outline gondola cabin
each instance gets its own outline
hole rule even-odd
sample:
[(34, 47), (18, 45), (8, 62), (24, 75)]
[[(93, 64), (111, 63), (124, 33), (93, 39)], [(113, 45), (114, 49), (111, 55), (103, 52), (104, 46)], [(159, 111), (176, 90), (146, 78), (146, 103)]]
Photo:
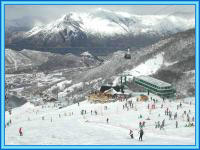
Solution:
[(128, 51), (125, 53), (124, 58), (127, 59), (131, 59), (131, 56), (129, 48)]

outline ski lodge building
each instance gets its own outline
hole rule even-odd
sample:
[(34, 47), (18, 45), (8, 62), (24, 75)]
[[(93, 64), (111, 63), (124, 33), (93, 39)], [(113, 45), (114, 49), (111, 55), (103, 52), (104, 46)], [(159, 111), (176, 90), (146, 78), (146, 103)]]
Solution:
[(149, 96), (149, 93), (152, 93), (161, 97), (164, 99), (165, 98), (174, 98), (175, 96), (176, 91), (175, 90), (172, 85), (168, 83), (154, 78), (149, 76), (139, 76), (134, 78), (134, 82), (138, 85), (143, 87), (148, 93)]

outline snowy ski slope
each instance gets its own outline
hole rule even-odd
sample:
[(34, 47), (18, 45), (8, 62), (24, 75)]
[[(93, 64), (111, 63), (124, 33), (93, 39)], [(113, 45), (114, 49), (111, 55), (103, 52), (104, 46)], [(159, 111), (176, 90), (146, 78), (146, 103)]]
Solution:
[[(170, 103), (167, 99), (164, 104), (161, 100), (156, 104), (156, 109), (148, 110), (147, 105), (152, 103), (152, 101), (146, 102), (137, 102), (135, 97), (130, 99), (134, 104), (134, 108), (130, 108), (129, 110), (123, 110), (123, 106), (127, 101), (118, 102), (120, 101), (104, 104), (92, 104), (87, 101), (81, 102), (79, 106), (75, 104), (65, 108), (59, 109), (59, 106), (54, 107), (54, 104), (49, 104), (42, 106), (38, 106), (36, 107), (29, 103), (27, 103), (21, 107), (13, 109), (11, 116), (6, 111), (5, 117), (6, 123), (12, 118), (12, 124), (5, 128), (5, 141), (6, 145), (80, 145), (156, 145), (193, 145), (195, 142), (195, 127), (185, 127), (186, 122), (186, 116), (182, 117), (183, 111), (187, 111), (191, 110), (190, 117), (194, 116), (195, 112), (194, 98), (188, 98), (182, 101), (183, 107), (177, 110), (177, 105), (181, 102), (178, 100)], [(175, 129), (175, 120), (169, 120), (169, 117), (163, 114), (167, 107), (172, 111), (173, 114), (178, 111), (178, 117), (179, 127)], [(147, 124), (144, 128), (144, 141), (138, 141), (138, 136), (139, 122), (144, 120)], [(165, 118), (166, 126), (164, 130), (156, 129), (155, 126), (155, 121), (161, 121)], [(130, 139), (129, 134), (129, 129), (132, 129), (134, 134), (135, 139)], [(20, 138), (18, 131), (21, 126), (23, 129), (24, 135)], [(81, 110), (86, 110), (87, 114), (83, 116), (80, 114)], [(109, 118), (109, 124), (106, 123), (106, 118)], [(105, 105), (109, 108), (107, 110), (103, 109)], [(144, 117), (138, 120), (140, 114)], [(94, 110), (96, 110), (98, 114), (94, 115)], [(151, 120), (145, 120), (148, 116)], [(93, 114), (91, 116), (91, 110), (93, 110)], [(164, 107), (160, 108), (163, 103)], [(190, 100), (193, 104), (189, 104)], [(43, 116), (45, 120), (41, 120)]]

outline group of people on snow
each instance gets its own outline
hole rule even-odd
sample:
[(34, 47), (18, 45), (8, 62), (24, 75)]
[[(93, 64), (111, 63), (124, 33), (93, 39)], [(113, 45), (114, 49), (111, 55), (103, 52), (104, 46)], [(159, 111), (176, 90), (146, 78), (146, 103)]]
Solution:
[[(142, 141), (143, 139), (144, 132), (142, 128), (141, 127), (138, 133), (139, 133), (139, 141)], [(134, 139), (133, 131), (131, 129), (129, 130), (129, 134), (132, 140), (133, 139)]]
[(162, 122), (161, 124), (160, 121), (155, 122), (155, 128), (159, 128), (161, 131), (163, 129), (164, 131), (165, 123), (165, 118)]
[[(163, 108), (165, 116), (170, 118), (168, 119), (171, 120), (172, 120), (172, 117), (175, 121), (175, 127), (177, 128), (179, 127), (179, 123), (177, 119), (178, 117), (178, 112), (172, 113), (168, 106), (164, 111), (164, 105), (166, 105), (162, 103), (160, 108)], [(139, 141), (143, 141), (144, 129), (146, 122), (144, 121), (140, 121), (139, 124), (139, 132), (138, 130), (139, 137)], [(165, 123), (166, 118), (161, 121), (156, 121), (155, 124), (155, 128), (157, 128), (164, 131)], [(187, 122), (189, 122), (189, 124), (185, 126), (193, 126), (194, 124), (189, 121), (191, 121), (191, 117), (190, 116), (191, 112), (189, 109), (188, 114), (186, 110), (183, 113), (183, 114), (186, 118)], [(127, 109), (128, 110), (129, 108), (133, 108), (134, 104), (132, 101), (125, 101), (127, 102), (123, 105), (123, 109)], [(153, 104), (148, 104), (147, 109), (152, 110), (152, 109), (156, 109), (157, 101), (155, 101), (155, 99)], [(134, 138), (133, 130), (129, 129), (129, 134), (131, 139), (135, 139)], [(21, 126), (19, 129), (19, 135), (22, 136), (23, 136), (23, 131)], [(177, 106), (177, 110), (184, 107), (183, 106), (181, 102)], [(97, 111), (95, 110), (91, 110), (90, 112), (92, 116), (94, 112), (95, 115), (97, 115)], [(83, 115), (87, 114), (87, 111), (85, 110), (81, 110), (81, 115)], [(139, 119), (140, 119), (144, 118), (141, 113), (138, 118)], [(10, 121), (5, 125), (8, 126), (11, 124), (11, 118)], [(109, 118), (106, 118), (106, 123), (109, 124)], [(104, 110), (106, 110), (109, 108), (106, 106), (104, 106)], [(34, 112), (37, 114), (39, 112), (38, 110)], [(194, 122), (194, 117), (192, 117), (192, 121)], [(61, 118), (61, 114), (59, 114), (59, 118)], [(44, 120), (44, 116), (42, 116), (42, 120)], [(52, 121), (52, 116), (51, 118), (51, 123)], [(78, 102), (78, 106), (80, 105)], [(159, 116), (160, 118), (160, 114), (159, 112)], [(145, 120), (149, 120), (151, 119), (147, 119)], [(158, 105), (157, 108), (159, 108)], [(72, 114), (73, 116), (73, 111)], [(65, 114), (66, 116), (66, 113)], [(29, 119), (30, 121), (30, 118)]]

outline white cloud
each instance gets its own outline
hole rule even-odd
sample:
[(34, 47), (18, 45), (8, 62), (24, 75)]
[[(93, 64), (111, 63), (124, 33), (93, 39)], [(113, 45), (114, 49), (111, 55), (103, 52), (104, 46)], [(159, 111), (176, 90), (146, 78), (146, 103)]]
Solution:
[(8, 5), (5, 7), (5, 11), (6, 19), (13, 19), (20, 18), (25, 16), (44, 17), (50, 21), (51, 21), (58, 18), (62, 15), (71, 12), (71, 11), (76, 12), (88, 12), (98, 8), (108, 9), (112, 11), (119, 11), (124, 12), (124, 16), (125, 15), (127, 11), (129, 13), (141, 15), (164, 14), (168, 15), (172, 13), (179, 12), (189, 12), (194, 13), (195, 9), (194, 6), (190, 5), (167, 5), (169, 6), (163, 5)]

